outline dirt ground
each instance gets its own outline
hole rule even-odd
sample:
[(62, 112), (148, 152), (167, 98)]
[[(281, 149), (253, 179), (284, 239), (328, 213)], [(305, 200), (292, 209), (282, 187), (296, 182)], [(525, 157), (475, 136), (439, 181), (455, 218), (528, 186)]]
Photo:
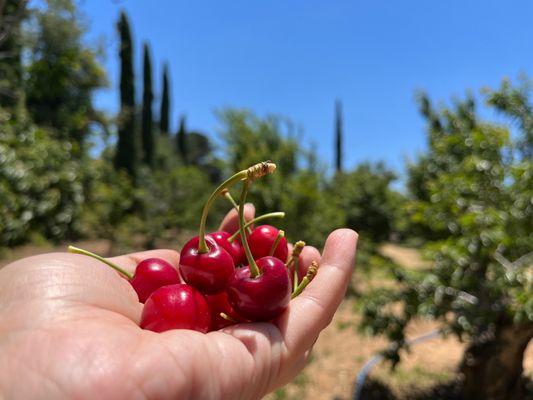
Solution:
[[(310, 363), (295, 380), (283, 388), (265, 398), (267, 400), (296, 399), (331, 400), (352, 399), (355, 378), (366, 361), (386, 347), (387, 343), (384, 339), (364, 335), (357, 331), (359, 317), (355, 309), (357, 299), (347, 298), (337, 312), (331, 324), (321, 335), (316, 343)], [(405, 356), (394, 372), (385, 364), (376, 365), (369, 376), (385, 381), (395, 393), (399, 394), (414, 386), (418, 388), (428, 387), (437, 383), (447, 381), (452, 378), (462, 354), (463, 345), (452, 337), (434, 339), (412, 347), (411, 352)], [(386, 243), (379, 251), (403, 267), (421, 268), (427, 265), (421, 258), (417, 250)], [(66, 246), (53, 247), (28, 245), (9, 252), (0, 259), (0, 267), (20, 258), (52, 251), (66, 251)], [(437, 326), (433, 321), (417, 320), (408, 327), (408, 337), (413, 338), (433, 330)], [(112, 250), (108, 241), (88, 241), (76, 243), (76, 245), (103, 255), (109, 255)], [(533, 345), (530, 344), (525, 356), (524, 367), (527, 374), (533, 377)]]

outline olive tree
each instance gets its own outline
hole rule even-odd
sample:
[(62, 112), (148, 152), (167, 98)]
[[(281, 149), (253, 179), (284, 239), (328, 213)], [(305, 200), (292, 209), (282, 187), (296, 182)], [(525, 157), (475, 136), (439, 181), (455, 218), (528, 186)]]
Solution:
[(496, 399), (519, 398), (524, 394), (522, 375), (523, 354), (533, 335), (533, 277), (531, 252), (533, 248), (533, 163), (531, 159), (531, 93), (527, 82), (516, 88), (505, 82), (500, 89), (485, 91), (487, 105), (509, 117), (511, 124), (506, 126), (482, 121), (478, 116), (473, 98), (455, 102), (452, 107), (436, 109), (424, 94), (419, 97), (422, 114), (428, 122), (428, 150), (410, 169), (410, 197), (408, 209), (418, 232), (428, 232), (427, 255), (432, 261), (432, 267), (422, 272), (397, 272), (398, 285), (392, 289), (381, 290), (370, 295), (364, 307), (364, 327), (376, 334), (386, 334), (394, 344), (386, 353), (395, 362), (399, 361), (399, 350), (405, 347), (404, 328), (414, 316), (428, 316), (440, 321), (443, 332), (456, 335), (467, 344), (463, 359), (459, 367), (464, 399)]

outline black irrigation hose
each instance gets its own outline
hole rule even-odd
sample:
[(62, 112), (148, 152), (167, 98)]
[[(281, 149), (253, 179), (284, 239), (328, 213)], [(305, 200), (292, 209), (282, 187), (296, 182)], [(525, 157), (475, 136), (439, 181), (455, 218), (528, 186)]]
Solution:
[[(367, 361), (363, 366), (357, 376), (355, 383), (355, 390), (353, 400), (361, 400), (363, 386), (367, 376), (373, 367), (383, 360), (383, 355), (377, 354)], [(438, 328), (433, 330), (413, 339), (408, 340), (406, 343), (411, 346), (421, 343), (440, 336), (440, 331)]]

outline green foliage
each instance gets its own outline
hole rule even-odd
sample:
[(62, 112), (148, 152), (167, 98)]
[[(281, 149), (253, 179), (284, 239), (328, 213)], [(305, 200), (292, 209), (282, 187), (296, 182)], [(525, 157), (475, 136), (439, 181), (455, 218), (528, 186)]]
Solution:
[(373, 165), (364, 162), (351, 172), (336, 174), (331, 183), (329, 191), (329, 197), (338, 209), (344, 210), (345, 216), (343, 225), (358, 230), (363, 240), (380, 241), (387, 240), (393, 229), (395, 209), (401, 205), (399, 195), (390, 189), (391, 182), (395, 179), (395, 175), (381, 163)]
[(169, 119), (170, 101), (168, 67), (169, 66), (165, 64), (163, 71), (162, 86), (162, 93), (160, 113), (159, 128), (162, 134), (168, 135), (169, 131)]
[(91, 160), (89, 170), (91, 174), (87, 181), (85, 189), (86, 195), (86, 204), (80, 217), (78, 229), (84, 237), (108, 238), (113, 238), (118, 226), (123, 224), (133, 209), (136, 197), (135, 189), (132, 181), (128, 174), (124, 171), (115, 171), (110, 161), (109, 161), (107, 152), (103, 154), (101, 159)]
[(335, 166), (337, 172), (342, 172), (342, 145), (343, 125), (342, 108), (342, 104), (340, 101), (336, 101), (335, 106)]
[(135, 180), (137, 169), (138, 146), (135, 119), (135, 84), (133, 68), (133, 48), (130, 25), (126, 14), (122, 12), (117, 26), (120, 37), (120, 48), (119, 52), (120, 60), (120, 111), (117, 122), (118, 128), (118, 142), (114, 162), (117, 170), (123, 169)]
[(153, 100), (152, 77), (152, 72), (150, 52), (148, 44), (145, 44), (143, 50), (144, 54), (143, 71), (143, 92), (142, 115), (142, 136), (143, 158), (143, 162), (150, 167), (154, 166), (155, 155), (153, 126), (152, 105)]
[(53, 240), (59, 240), (68, 236), (72, 231), (73, 222), (77, 219), (84, 201), (84, 195), (82, 185), (84, 168), (80, 160), (73, 159), (71, 143), (55, 141), (49, 131), (23, 121), (13, 124), (9, 114), (0, 109), (0, 205), (0, 227), (0, 244), (11, 246), (23, 242), (35, 232)]
[(77, 12), (73, 2), (69, 0), (48, 0), (46, 8), (33, 10), (37, 28), (31, 35), (32, 42), (26, 87), (27, 106), (32, 120), (37, 124), (51, 129), (55, 136), (61, 140), (69, 139), (81, 144), (90, 132), (92, 123), (103, 123), (103, 118), (93, 107), (91, 97), (94, 91), (106, 84), (104, 72), (97, 61), (97, 51), (83, 44), (84, 27), (79, 21), (80, 17)]
[(6, 0), (3, 4), (4, 6), (0, 13), (0, 106), (11, 110), (13, 117), (17, 117), (16, 109), (20, 104), (22, 97), (22, 76), (23, 72), (21, 56), (22, 44), (23, 41), (20, 28), (21, 23), (25, 16), (25, 4), (18, 0)]
[[(398, 273), (398, 286), (393, 289), (384, 289), (372, 294), (365, 304), (365, 327), (377, 334), (384, 333), (401, 348), (404, 340), (404, 329), (409, 320), (417, 314), (442, 320), (443, 328), (463, 338), (476, 338), (492, 326), (533, 323), (533, 287), (531, 279), (530, 259), (514, 264), (510, 263), (533, 249), (532, 182), (533, 162), (516, 154), (508, 130), (501, 126), (480, 121), (476, 116), (474, 103), (471, 98), (455, 104), (453, 109), (434, 110), (426, 97), (421, 97), (422, 112), (428, 121), (429, 151), (410, 169), (412, 188), (408, 209), (418, 231), (422, 228), (433, 234), (426, 248), (428, 257), (434, 261), (433, 269), (419, 273)], [(521, 93), (522, 110), (531, 110), (530, 92), (524, 87), (515, 90), (504, 84), (500, 91), (489, 93), (488, 104), (508, 104), (516, 102), (516, 93)], [(529, 132), (522, 129), (516, 143), (521, 150)], [(399, 310), (385, 306), (397, 302), (403, 306)], [(397, 351), (392, 351), (388, 356), (397, 361)], [(522, 115), (524, 121), (532, 116)], [(500, 110), (507, 114), (507, 107)]]
[(179, 126), (178, 130), (176, 134), (176, 150), (181, 159), (184, 164), (187, 164), (187, 141), (186, 134), (187, 136), (186, 125), (186, 120), (185, 116), (181, 116), (180, 119)]
[(258, 215), (270, 211), (285, 211), (287, 215), (286, 221), (275, 223), (285, 230), (290, 240), (303, 240), (318, 246), (322, 245), (325, 235), (333, 228), (342, 226), (342, 211), (336, 208), (325, 192), (325, 179), (322, 173), (303, 170), (298, 167), (298, 161), (306, 155), (297, 142), (292, 125), (289, 121), (273, 116), (261, 119), (246, 111), (238, 110), (227, 110), (219, 114), (223, 126), (222, 135), (225, 141), (228, 163), (232, 171), (240, 170), (263, 160), (273, 160), (278, 166), (276, 173), (257, 181), (252, 187), (249, 200), (256, 206)]

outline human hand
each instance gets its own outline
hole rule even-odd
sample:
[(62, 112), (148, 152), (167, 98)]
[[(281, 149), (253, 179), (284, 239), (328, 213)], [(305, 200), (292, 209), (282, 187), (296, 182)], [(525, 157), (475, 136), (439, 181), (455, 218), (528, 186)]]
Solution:
[[(314, 259), (320, 263), (319, 273), (300, 296), (291, 301), (289, 309), (273, 323), (250, 323), (234, 325), (223, 330), (205, 334), (187, 330), (175, 330), (159, 333), (143, 330), (138, 327), (142, 308), (131, 285), (112, 270), (93, 258), (67, 253), (51, 253), (19, 260), (0, 270), (0, 391), (4, 398), (82, 398), (142, 399), (146, 398), (169, 399), (257, 399), (288, 382), (302, 369), (319, 334), (330, 322), (344, 295), (354, 263), (357, 235), (352, 230), (342, 229), (333, 232), (327, 239), (322, 257), (316, 248), (305, 246), (299, 262), (305, 269)], [(140, 260), (150, 257), (163, 258), (178, 267), (180, 254), (171, 250), (154, 250), (113, 258), (115, 262), (131, 272)], [(232, 210), (224, 220), (221, 229), (235, 231), (237, 224), (236, 212)], [(248, 220), (253, 218), (254, 208), (248, 204), (245, 210)]]

